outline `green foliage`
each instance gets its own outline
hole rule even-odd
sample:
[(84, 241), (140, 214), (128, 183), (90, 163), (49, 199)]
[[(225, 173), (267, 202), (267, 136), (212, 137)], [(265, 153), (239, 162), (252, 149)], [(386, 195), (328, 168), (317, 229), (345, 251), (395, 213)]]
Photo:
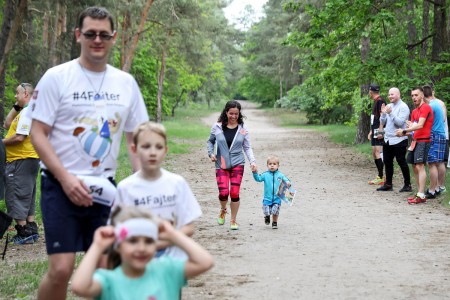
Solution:
[[(409, 90), (414, 86), (431, 83), (435, 85), (438, 95), (445, 100), (450, 96), (449, 79), (450, 70), (448, 53), (441, 53), (442, 62), (431, 62), (429, 56), (419, 59), (420, 45), (407, 49), (408, 41), (408, 15), (413, 14), (414, 27), (422, 27), (421, 13), (423, 1), (419, 1), (414, 12), (406, 11), (406, 1), (400, 1), (373, 3), (369, 1), (353, 1), (350, 6), (348, 1), (338, 0), (323, 1), (289, 2), (284, 5), (286, 11), (296, 14), (302, 19), (308, 20), (308, 27), (292, 27), (283, 44), (298, 47), (297, 56), (301, 62), (299, 73), (305, 78), (301, 85), (292, 88), (285, 99), (281, 100), (284, 106), (305, 111), (310, 123), (357, 123), (357, 117), (362, 110), (368, 111), (369, 101), (365, 95), (361, 96), (361, 87), (375, 81), (382, 87), (381, 95), (386, 95), (389, 88), (394, 86), (399, 87), (403, 94), (403, 98), (408, 98)], [(369, 38), (370, 49), (364, 61), (361, 52), (361, 41), (364, 37)], [(268, 5), (274, 7), (278, 1), (270, 1)], [(253, 41), (249, 40), (249, 47), (257, 47)], [(264, 52), (259, 56), (264, 58)]]
[(156, 104), (155, 100), (157, 97), (158, 86), (157, 83), (157, 73), (158, 63), (154, 57), (150, 55), (151, 51), (148, 49), (152, 46), (149, 42), (145, 47), (141, 47), (136, 51), (133, 63), (130, 71), (134, 76), (139, 85), (142, 94), (148, 111), (149, 115), (156, 116)]
[(279, 87), (274, 83), (272, 81), (270, 77), (254, 76), (246, 76), (241, 79), (238, 83), (238, 90), (243, 96), (247, 98), (258, 102), (266, 106), (273, 106), (273, 105), (278, 97), (278, 91)]
[(246, 73), (239, 82), (238, 87), (239, 94), (243, 95), (247, 98), (261, 103), (266, 106), (272, 106), (278, 98), (285, 96), (287, 90), (299, 83), (300, 79), (298, 71), (300, 63), (295, 47), (285, 43), (285, 39), (291, 28), (296, 26), (303, 27), (303, 21), (290, 14), (283, 11), (282, 6), (285, 1), (277, 0), (275, 1), (269, 1), (266, 6), (266, 17), (248, 30), (246, 39), (243, 49), (245, 68)]

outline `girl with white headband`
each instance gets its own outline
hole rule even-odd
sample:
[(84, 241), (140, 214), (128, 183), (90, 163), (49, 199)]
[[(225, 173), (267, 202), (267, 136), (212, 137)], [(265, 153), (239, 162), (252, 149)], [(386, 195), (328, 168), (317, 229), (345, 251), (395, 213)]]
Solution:
[[(168, 221), (162, 220), (158, 222), (154, 220), (149, 212), (135, 207), (123, 207), (117, 206), (112, 214), (112, 223), (116, 226), (104, 226), (96, 230), (93, 242), (75, 273), (72, 282), (72, 290), (77, 296), (99, 299), (151, 299), (166, 300), (179, 299), (181, 288), (186, 284), (186, 280), (205, 272), (213, 266), (213, 258), (204, 248), (181, 232), (174, 229)], [(166, 256), (157, 259), (153, 259), (156, 252), (156, 244), (158, 240), (166, 241), (178, 246), (188, 254), (188, 260), (177, 259)], [(114, 266), (114, 270), (96, 269), (104, 253), (108, 248), (112, 248), (112, 254), (109, 258)]]

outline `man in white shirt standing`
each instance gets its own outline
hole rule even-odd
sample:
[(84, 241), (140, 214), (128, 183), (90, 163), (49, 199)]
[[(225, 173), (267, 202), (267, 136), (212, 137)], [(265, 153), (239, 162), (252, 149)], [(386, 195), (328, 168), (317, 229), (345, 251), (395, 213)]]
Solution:
[[(82, 48), (79, 58), (52, 68), (45, 73), (36, 87), (31, 104), (33, 122), (32, 131), (32, 142), (42, 161), (41, 198), (41, 205), (49, 264), (48, 269), (40, 284), (38, 295), (38, 299), (65, 299), (69, 280), (73, 272), (76, 252), (85, 251), (89, 248), (95, 230), (106, 223), (111, 207), (94, 202), (89, 189), (78, 176), (90, 176), (113, 181), (115, 173), (122, 134), (124, 132), (129, 146), (132, 141), (132, 132), (137, 125), (148, 120), (146, 108), (137, 83), (132, 76), (107, 64), (110, 51), (116, 40), (113, 17), (105, 8), (91, 7), (81, 12), (75, 32), (75, 38)], [(133, 168), (137, 169), (137, 161), (132, 157)]]
[(398, 192), (408, 192), (412, 191), (409, 168), (406, 159), (406, 155), (408, 144), (408, 136), (402, 136), (400, 137), (396, 136), (396, 129), (406, 129), (406, 121), (408, 120), (410, 113), (410, 108), (400, 99), (400, 90), (394, 87), (389, 90), (388, 98), (391, 104), (387, 105), (383, 104), (381, 109), (380, 126), (379, 131), (383, 131), (384, 126), (384, 138), (383, 149), (386, 180), (383, 186), (377, 188), (377, 191), (393, 191), (393, 182), (392, 182), (394, 170), (393, 160), (395, 156), (397, 162), (401, 169), (404, 181), (404, 185)]

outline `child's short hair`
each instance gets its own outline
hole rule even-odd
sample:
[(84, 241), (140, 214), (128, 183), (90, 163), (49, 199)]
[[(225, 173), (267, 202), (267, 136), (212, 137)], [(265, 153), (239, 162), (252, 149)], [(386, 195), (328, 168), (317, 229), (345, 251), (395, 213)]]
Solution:
[(147, 121), (137, 126), (133, 132), (133, 142), (136, 146), (138, 144), (139, 134), (144, 131), (150, 131), (155, 133), (159, 135), (164, 138), (166, 146), (167, 144), (167, 135), (165, 127), (162, 124), (150, 121)]
[(266, 163), (268, 164), (270, 160), (276, 160), (276, 161), (279, 165), (279, 157), (274, 155), (271, 155), (267, 157), (267, 161)]
[[(120, 223), (122, 223), (130, 219), (137, 218), (142, 218), (147, 219), (158, 224), (158, 220), (151, 214), (149, 210), (141, 207), (131, 206), (116, 206), (111, 214), (111, 225), (115, 226)], [(108, 268), (115, 268), (121, 264), (121, 260), (119, 254), (115, 249), (113, 245), (112, 247), (108, 249)]]

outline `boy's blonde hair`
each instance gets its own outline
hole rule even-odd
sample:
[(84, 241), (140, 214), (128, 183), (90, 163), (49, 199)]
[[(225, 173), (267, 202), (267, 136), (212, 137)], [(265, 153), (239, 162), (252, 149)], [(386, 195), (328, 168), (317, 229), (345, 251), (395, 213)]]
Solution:
[[(116, 206), (111, 214), (111, 225), (115, 226), (120, 223), (124, 222), (127, 220), (135, 218), (143, 218), (148, 219), (154, 223), (158, 224), (158, 219), (153, 216), (148, 209), (145, 209), (134, 206)], [(107, 264), (109, 269), (113, 269), (121, 264), (121, 260), (120, 255), (112, 245), (108, 250), (108, 260)]]
[(153, 132), (159, 135), (164, 138), (165, 141), (165, 145), (167, 145), (167, 135), (165, 127), (162, 124), (150, 121), (147, 121), (137, 126), (133, 132), (133, 142), (136, 146), (137, 145), (139, 140), (139, 136), (141, 132), (148, 131)]
[(268, 164), (270, 160), (275, 160), (277, 163), (278, 165), (280, 161), (279, 162), (279, 157), (274, 155), (271, 155), (267, 157), (267, 161), (266, 164)]

